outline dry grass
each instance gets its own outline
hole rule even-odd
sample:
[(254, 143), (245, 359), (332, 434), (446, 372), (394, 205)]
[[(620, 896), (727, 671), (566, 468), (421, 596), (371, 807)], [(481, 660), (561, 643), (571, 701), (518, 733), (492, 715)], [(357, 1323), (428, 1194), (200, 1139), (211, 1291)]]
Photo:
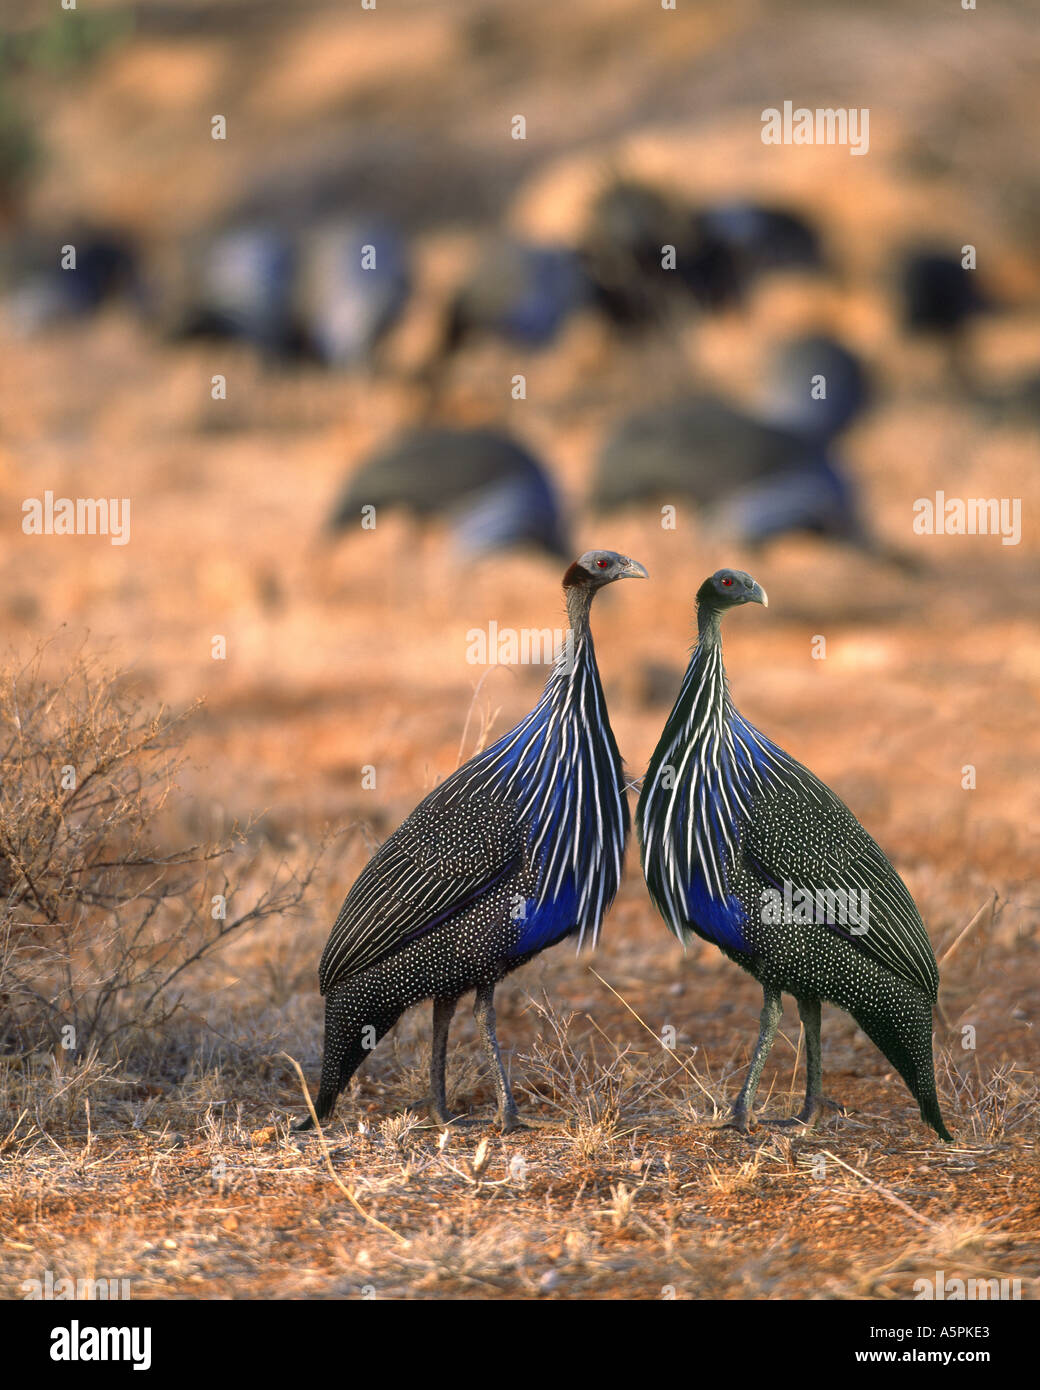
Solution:
[[(951, 1148), (932, 1141), (897, 1082), (880, 1080), (868, 1043), (858, 1039), (842, 1087), (851, 1112), (807, 1134), (761, 1130), (744, 1138), (695, 1112), (718, 1083), (695, 1063), (646, 1049), (608, 993), (584, 1015), (566, 1014), (509, 986), (509, 1040), (531, 1039), (513, 1057), (526, 1111), (541, 1127), (503, 1139), (486, 1126), (494, 1098), (464, 1043), (461, 1057), (476, 1121), (438, 1132), (414, 1106), (425, 1044), (414, 1026), (371, 1063), (320, 1138), (292, 1135), (286, 1119), (301, 1108), (293, 1069), (262, 1050), (208, 1067), (199, 1054), (155, 1096), (143, 1079), (84, 1060), (71, 1075), (4, 1072), (5, 1113), (24, 1111), (0, 1141), (0, 1176), (9, 1295), (48, 1268), (58, 1277), (130, 1277), (134, 1295), (426, 1297), (912, 1297), (914, 1280), (944, 1269), (948, 1278), (1020, 1278), (1024, 1297), (1036, 1297), (1037, 1134), (1040, 1088), (999, 1069), (984, 1086), (945, 1067), (944, 1103), (959, 1141)], [(585, 968), (573, 962), (561, 972), (581, 990)], [(755, 1016), (743, 1019), (749, 1042)]]

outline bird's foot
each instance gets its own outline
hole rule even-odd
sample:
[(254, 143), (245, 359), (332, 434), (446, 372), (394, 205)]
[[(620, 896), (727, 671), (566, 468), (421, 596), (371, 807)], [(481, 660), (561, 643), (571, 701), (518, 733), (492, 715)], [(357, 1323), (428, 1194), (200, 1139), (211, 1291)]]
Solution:
[(797, 1116), (784, 1118), (771, 1118), (763, 1117), (762, 1123), (779, 1128), (791, 1128), (800, 1127), (811, 1130), (818, 1121), (824, 1109), (829, 1108), (842, 1115), (848, 1114), (845, 1108), (840, 1102), (822, 1096), (818, 1096), (808, 1099)]
[(497, 1121), (503, 1135), (517, 1132), (530, 1131), (532, 1126), (521, 1118), (515, 1107), (499, 1112)]
[(818, 1108), (828, 1107), (843, 1116), (848, 1115), (849, 1112), (843, 1103), (827, 1097), (821, 1096), (817, 1098)]
[(742, 1134), (750, 1134), (757, 1124), (756, 1118), (750, 1110), (740, 1106), (734, 1106), (728, 1119), (719, 1126), (720, 1129), (732, 1129)]
[(515, 1111), (511, 1116), (499, 1117), (499, 1123), (503, 1134), (521, 1131), (533, 1132), (539, 1130), (560, 1128), (559, 1122), (551, 1119), (527, 1116), (522, 1118)]
[(432, 1123), (441, 1128), (462, 1125), (475, 1122), (469, 1117), (451, 1113), (444, 1103), (428, 1097), (419, 1104), (425, 1107), (428, 1116)]
[[(302, 1134), (309, 1133), (316, 1136), (320, 1131), (309, 1113), (290, 1128), (290, 1133)], [(324, 1127), (332, 1121), (332, 1113), (323, 1114), (318, 1111), (318, 1126)]]

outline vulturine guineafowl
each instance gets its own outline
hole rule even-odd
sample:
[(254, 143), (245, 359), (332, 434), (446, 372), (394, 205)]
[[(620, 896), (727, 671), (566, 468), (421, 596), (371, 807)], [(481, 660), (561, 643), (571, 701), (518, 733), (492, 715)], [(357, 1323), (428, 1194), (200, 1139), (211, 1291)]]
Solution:
[(653, 328), (684, 307), (709, 311), (725, 307), (740, 295), (739, 272), (733, 255), (724, 242), (706, 229), (681, 200), (634, 180), (618, 180), (605, 187), (592, 205), (582, 245), (583, 258), (595, 285), (598, 306), (619, 328)]
[(456, 543), (464, 553), (478, 554), (508, 546), (530, 546), (563, 557), (571, 553), (555, 489), (545, 469), (527, 450), (503, 433), (488, 429), (423, 428), (404, 435), (381, 447), (352, 475), (329, 520), (329, 528), (339, 531), (361, 523), (363, 507), (406, 510), (424, 520), (440, 515), (449, 519)]
[(321, 959), (318, 984), (326, 998), (325, 1047), (316, 1113), (324, 1121), (366, 1054), (408, 1008), (427, 998), (434, 999), (430, 1111), (437, 1123), (448, 1123), (444, 1065), (450, 1021), (460, 995), (476, 990), (476, 1015), (487, 1059), (495, 1075), (500, 1120), (505, 1131), (519, 1126), (517, 1110), (498, 1050), (493, 999), (496, 982), (541, 951), (571, 935), (594, 940), (619, 885), (629, 821), (621, 759), (609, 723), (589, 626), (590, 605), (597, 590), (623, 577), (647, 577), (642, 565), (614, 552), (597, 550), (584, 553), (563, 575), (570, 637), (555, 663), (539, 703), (517, 726), (462, 766), (420, 803), (363, 870), (340, 911)]
[(688, 502), (706, 511), (719, 528), (754, 546), (787, 532), (802, 532), (831, 538), (895, 560), (871, 534), (858, 506), (855, 486), (833, 451), (833, 439), (861, 412), (869, 397), (866, 374), (853, 354), (829, 338), (812, 336), (783, 344), (774, 357), (758, 415), (712, 394), (695, 395), (633, 414), (622, 422), (600, 451), (589, 500), (596, 509), (610, 510), (641, 501)]
[(271, 220), (235, 223), (186, 249), (179, 308), (172, 312), (174, 336), (243, 339), (269, 358), (315, 360), (333, 368), (366, 363), (404, 307), (411, 287), (406, 248), (400, 235), (392, 228), (337, 218), (300, 229)]
[(903, 326), (910, 332), (940, 335), (956, 335), (973, 317), (991, 307), (991, 299), (981, 285), (977, 270), (966, 268), (959, 256), (935, 250), (916, 250), (905, 253), (900, 270)]
[(964, 266), (959, 255), (932, 249), (916, 249), (905, 253), (899, 266), (902, 327), (908, 334), (940, 344), (945, 353), (947, 369), (960, 385), (972, 391), (978, 386), (969, 344), (969, 328), (977, 317), (997, 307), (978, 270)]
[(405, 308), (412, 286), (407, 245), (400, 233), (389, 224), (334, 220), (309, 227), (300, 237), (297, 274), (294, 289), (293, 304), (306, 353), (331, 368), (370, 363)]
[(732, 703), (722, 659), (721, 618), (739, 604), (768, 602), (762, 588), (745, 572), (722, 569), (704, 582), (697, 595), (698, 640), (674, 706), (650, 762), (638, 802), (637, 827), (646, 882), (657, 908), (680, 940), (692, 933), (714, 944), (763, 985), (764, 1001), (758, 1042), (731, 1120), (742, 1131), (752, 1123), (756, 1090), (782, 1015), (781, 992), (795, 996), (805, 1032), (807, 1083), (804, 1108), (794, 1123), (812, 1123), (823, 1105), (820, 1030), (822, 1000), (848, 1011), (905, 1080), (925, 1120), (944, 1141), (950, 1139), (937, 1102), (932, 1051), (932, 1007), (937, 998), (938, 972), (930, 940), (909, 891), (885, 855), (843, 802), (809, 771), (750, 724)]
[(280, 359), (300, 352), (303, 336), (293, 303), (298, 261), (297, 243), (287, 231), (273, 223), (246, 223), (225, 228), (185, 247), (181, 283), (168, 313), (174, 338), (225, 338), (246, 341), (266, 356)]
[(530, 348), (544, 347), (555, 338), (568, 318), (592, 300), (593, 288), (577, 254), (567, 248), (501, 240), (486, 247), (459, 286), (453, 298), (447, 320), (443, 350), (450, 353), (469, 340), (489, 335)]
[(785, 428), (798, 437), (826, 444), (847, 429), (870, 405), (872, 390), (868, 372), (861, 359), (842, 342), (825, 333), (812, 333), (783, 340), (777, 345), (768, 363), (761, 399), (761, 408), (765, 419), (774, 426)]
[(0, 245), (0, 312), (20, 332), (32, 333), (68, 320), (83, 318), (120, 298), (139, 311), (144, 310), (146, 297), (138, 250), (128, 232), (80, 224), (67, 229), (60, 235), (46, 235), (38, 231), (26, 232)]
[(749, 284), (760, 275), (775, 271), (822, 269), (824, 261), (819, 233), (806, 217), (789, 209), (761, 204), (751, 200), (734, 200), (706, 206), (697, 214), (697, 224), (703, 237), (711, 238), (724, 247), (743, 286)]

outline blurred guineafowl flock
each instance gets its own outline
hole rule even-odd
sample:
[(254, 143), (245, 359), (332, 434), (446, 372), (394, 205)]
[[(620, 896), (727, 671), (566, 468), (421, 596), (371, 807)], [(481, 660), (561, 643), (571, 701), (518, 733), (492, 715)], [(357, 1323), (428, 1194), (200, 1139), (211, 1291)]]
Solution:
[[(364, 460), (345, 490), (332, 524), (343, 526), (364, 503), (405, 509), (421, 520), (447, 515), (461, 553), (526, 544), (558, 557), (570, 549), (552, 476), (521, 443), (498, 430), (462, 428), (450, 419), (452, 362), (492, 339), (525, 355), (550, 349), (572, 318), (590, 315), (634, 349), (656, 335), (670, 347), (676, 391), (663, 405), (638, 410), (604, 427), (586, 502), (595, 512), (655, 501), (689, 502), (720, 530), (753, 546), (789, 532), (819, 536), (899, 561), (867, 524), (858, 486), (836, 441), (877, 399), (866, 367), (850, 345), (815, 331), (777, 344), (751, 406), (705, 388), (684, 366), (675, 331), (682, 321), (743, 312), (759, 281), (772, 275), (830, 273), (836, 260), (814, 220), (796, 209), (744, 196), (693, 203), (667, 187), (622, 175), (605, 180), (591, 198), (571, 246), (486, 228), (451, 288), (420, 368), (399, 376), (425, 390), (425, 424)], [(172, 284), (157, 284), (142, 249), (128, 233), (81, 227), (74, 269), (65, 267), (45, 237), (11, 236), (0, 252), (4, 312), (23, 332), (89, 314), (121, 299), (179, 339), (225, 337), (248, 343), (274, 370), (294, 361), (340, 370), (396, 371), (385, 345), (410, 311), (416, 286), (414, 234), (437, 201), (429, 180), (408, 190), (385, 171), (342, 159), (312, 171), (286, 171), (245, 198), (221, 226), (183, 240)], [(958, 255), (923, 244), (900, 252), (891, 287), (894, 313), (904, 333), (942, 343), (960, 393), (1000, 419), (1030, 423), (1037, 417), (1034, 377), (1027, 373), (1011, 385), (982, 388), (971, 366), (967, 335), (975, 317), (998, 306), (995, 296)], [(359, 213), (366, 189), (377, 191), (383, 214)], [(415, 152), (389, 151), (404, 169)]]

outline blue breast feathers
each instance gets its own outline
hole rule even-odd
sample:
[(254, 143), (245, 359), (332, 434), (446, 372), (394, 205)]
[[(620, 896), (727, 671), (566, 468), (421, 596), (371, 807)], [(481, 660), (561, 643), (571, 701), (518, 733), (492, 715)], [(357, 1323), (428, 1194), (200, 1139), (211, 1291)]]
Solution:
[(538, 950), (573, 931), (595, 940), (604, 915), (618, 889), (628, 821), (619, 753), (608, 723), (591, 644), (587, 633), (571, 639), (556, 661), (538, 705), (526, 718), (465, 767), (460, 782), (460, 793), (478, 790), (509, 805), (526, 842), (526, 881), (516, 889), (521, 894), (513, 921), (519, 921), (519, 951)]
[(699, 878), (691, 882), (686, 893), (686, 906), (690, 923), (698, 933), (718, 946), (740, 952), (748, 952), (750, 947), (745, 931), (748, 916), (739, 900), (731, 893), (723, 900), (713, 897), (708, 890), (705, 880)]
[(542, 903), (533, 899), (517, 900), (513, 917), (520, 931), (512, 953), (516, 956), (540, 951), (561, 940), (575, 930), (579, 896), (574, 880), (568, 880), (554, 897)]
[(731, 866), (739, 850), (742, 833), (756, 790), (781, 766), (787, 755), (730, 707), (718, 733), (717, 755), (695, 765), (695, 774), (679, 792), (677, 811), (672, 823), (672, 834), (686, 837), (690, 817), (693, 821), (693, 852), (690, 860), (680, 851), (679, 862), (688, 862), (688, 869), (680, 894), (691, 928), (718, 946), (743, 953), (751, 949), (746, 930), (748, 919), (747, 908), (730, 889)]

